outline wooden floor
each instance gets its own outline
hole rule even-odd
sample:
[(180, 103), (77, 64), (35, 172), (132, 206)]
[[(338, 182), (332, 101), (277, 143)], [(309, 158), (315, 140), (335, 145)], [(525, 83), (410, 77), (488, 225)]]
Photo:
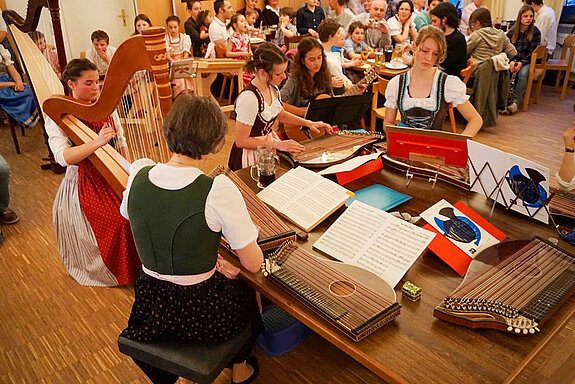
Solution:
[[(16, 225), (0, 227), (4, 231), (6, 238), (0, 250), (0, 383), (145, 383), (149, 382), (130, 359), (118, 352), (115, 339), (126, 325), (133, 299), (133, 287), (111, 288), (93, 288), (79, 286), (65, 271), (56, 247), (51, 213), (53, 200), (62, 177), (39, 169), (40, 160), (46, 153), (41, 135), (37, 127), (27, 131), (26, 137), (19, 137), (23, 153), (16, 156), (8, 128), (0, 125), (0, 152), (12, 166), (12, 207), (22, 218)], [(563, 148), (561, 134), (575, 119), (572, 107), (575, 100), (575, 91), (569, 90), (565, 100), (560, 103), (558, 93), (544, 86), (540, 104), (529, 108), (528, 112), (500, 118), (497, 126), (480, 132), (476, 140), (527, 158), (549, 167), (553, 176), (560, 164)], [(367, 370), (313, 333), (296, 349), (278, 358), (270, 358), (256, 347), (255, 353), (261, 361), (261, 373), (256, 383), (376, 383), (381, 381)], [(575, 319), (571, 319), (563, 331), (558, 334), (518, 382), (523, 383), (575, 383)], [(217, 164), (225, 164), (234, 134), (230, 130), (223, 153), (209, 160), (204, 168), (207, 172)], [(230, 383), (230, 370), (225, 370), (215, 383)], [(413, 369), (418, 369), (415, 359)]]

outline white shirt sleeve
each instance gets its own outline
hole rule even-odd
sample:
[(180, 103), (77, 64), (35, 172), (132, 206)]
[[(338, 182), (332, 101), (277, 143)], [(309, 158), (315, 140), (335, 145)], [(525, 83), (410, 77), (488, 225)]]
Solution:
[(69, 164), (65, 160), (63, 154), (64, 150), (72, 146), (72, 145), (69, 139), (62, 129), (48, 116), (45, 122), (45, 130), (49, 137), (48, 140), (49, 145), (54, 155), (56, 162), (63, 166), (68, 166)]
[[(14, 63), (11, 59), (11, 55), (9, 51), (2, 45), (0, 43), (0, 63), (4, 63), (7, 67), (8, 66)], [(0, 18), (1, 20), (1, 16)]]
[(130, 175), (127, 184), (127, 186), (123, 193), (123, 198), (120, 207), (120, 212), (123, 217), (129, 220), (128, 211), (128, 198), (132, 183), (135, 176), (141, 169), (147, 166), (154, 166), (155, 162), (152, 160), (147, 158), (143, 158), (135, 161), (130, 165), (129, 171)]
[(87, 59), (93, 63), (95, 63), (96, 59), (95, 61), (96, 52), (93, 46), (86, 51), (86, 59)]
[(110, 59), (112, 58), (115, 53), (117, 49), (118, 48), (116, 48), (112, 46), (108, 46), (107, 49), (107, 53)]
[(183, 35), (183, 42), (184, 50), (191, 54), (192, 52), (192, 44), (190, 36), (186, 34), (181, 34), (182, 37)]
[(399, 80), (400, 76), (399, 75), (392, 78), (389, 82), (385, 93), (386, 101), (384, 105), (387, 108), (398, 109), (398, 100)]
[(568, 182), (561, 179), (561, 178), (558, 171), (556, 174), (556, 178), (560, 187), (559, 189), (563, 191), (570, 191), (574, 189), (575, 189), (575, 176), (569, 181)]
[(449, 75), (446, 80), (445, 87), (444, 96), (447, 103), (451, 103), (454, 108), (466, 102), (470, 98), (466, 93), (466, 85), (458, 77)]
[(555, 15), (547, 10), (545, 5), (540, 11), (540, 15), (536, 18), (535, 24), (539, 29), (541, 33), (541, 42), (546, 45), (550, 53), (552, 54), (554, 50), (556, 45), (557, 33), (557, 24)]
[(252, 221), (242, 196), (238, 188), (224, 175), (220, 175), (215, 178), (211, 189), (206, 200), (205, 215), (208, 226), (214, 232), (221, 232), (228, 242), (231, 248), (235, 250), (244, 248), (251, 243), (257, 240), (258, 236), (258, 230)]
[(249, 91), (244, 91), (237, 97), (235, 109), (236, 113), (236, 120), (240, 122), (249, 126), (253, 126), (257, 116), (258, 110), (258, 101), (257, 97), (253, 92)]
[(399, 35), (403, 32), (403, 27), (397, 18), (395, 16), (387, 20), (388, 34), (391, 36)]

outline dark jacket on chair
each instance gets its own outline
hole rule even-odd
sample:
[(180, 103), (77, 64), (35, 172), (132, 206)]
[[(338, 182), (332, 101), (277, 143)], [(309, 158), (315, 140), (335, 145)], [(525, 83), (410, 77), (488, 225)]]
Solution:
[(507, 70), (496, 72), (492, 60), (486, 60), (479, 64), (474, 71), (474, 81), (470, 101), (475, 108), (483, 118), (483, 127), (490, 127), (496, 125), (499, 110), (505, 109), (509, 92), (509, 76)]

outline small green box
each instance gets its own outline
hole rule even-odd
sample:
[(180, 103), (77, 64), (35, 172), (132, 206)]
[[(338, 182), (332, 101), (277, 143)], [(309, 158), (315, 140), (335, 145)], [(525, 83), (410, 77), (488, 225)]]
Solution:
[(409, 281), (408, 281), (403, 285), (402, 290), (402, 292), (404, 296), (413, 301), (416, 301), (420, 299), (422, 291), (421, 288), (420, 288)]

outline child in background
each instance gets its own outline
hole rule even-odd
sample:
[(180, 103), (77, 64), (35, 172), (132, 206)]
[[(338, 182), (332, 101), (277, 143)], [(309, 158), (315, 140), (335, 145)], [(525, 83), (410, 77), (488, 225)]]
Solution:
[[(226, 50), (226, 57), (239, 59), (239, 60), (251, 58), (253, 54), (250, 47), (249, 36), (247, 33), (247, 23), (244, 15), (240, 14), (234, 14), (226, 28), (233, 28), (233, 34), (228, 38)], [(244, 84), (247, 85), (252, 79), (254, 75), (244, 72), (243, 77)]]
[(259, 25), (255, 25), (259, 15), (257, 11), (254, 9), (247, 9), (245, 12), (245, 16), (247, 24), (248, 30), (248, 32), (257, 31), (259, 32)]
[(42, 53), (60, 80), (61, 78), (61, 70), (59, 64), (58, 57), (56, 51), (48, 48), (45, 38), (45, 35), (41, 32), (37, 31), (28, 32), (30, 37)]
[[(168, 61), (176, 61), (181, 59), (190, 58), (192, 45), (190, 37), (184, 33), (180, 33), (180, 19), (176, 16), (170, 16), (166, 19), (167, 33), (165, 38), (168, 56)], [(191, 78), (185, 79), (173, 79), (173, 97), (175, 97), (184, 90), (193, 90), (193, 83)]]
[(361, 59), (361, 52), (364, 51), (373, 52), (373, 48), (369, 47), (364, 40), (364, 38), (366, 27), (364, 24), (359, 21), (354, 21), (356, 22), (351, 23), (348, 30), (349, 35), (347, 38), (343, 47), (343, 53), (345, 58), (352, 59)]
[(139, 14), (135, 17), (134, 22), (134, 27), (135, 29), (133, 35), (137, 35), (140, 34), (143, 29), (147, 28), (152, 27), (152, 24), (150, 18), (144, 14)]
[[(197, 19), (200, 26), (200, 38), (202, 39), (209, 38), (209, 27), (214, 18), (214, 14), (212, 10), (202, 10), (199, 14)], [(205, 56), (207, 50), (208, 44), (205, 44), (200, 47), (201, 54)]]
[(297, 29), (292, 23), (295, 13), (291, 7), (284, 7), (280, 9), (279, 23), (278, 28), (274, 42), (285, 52), (287, 51), (287, 47), (285, 43), (285, 37), (291, 38), (297, 35)]
[(86, 58), (96, 65), (100, 78), (105, 77), (108, 67), (116, 48), (109, 45), (109, 37), (105, 31), (97, 30), (91, 34), (92, 47), (86, 52)]

